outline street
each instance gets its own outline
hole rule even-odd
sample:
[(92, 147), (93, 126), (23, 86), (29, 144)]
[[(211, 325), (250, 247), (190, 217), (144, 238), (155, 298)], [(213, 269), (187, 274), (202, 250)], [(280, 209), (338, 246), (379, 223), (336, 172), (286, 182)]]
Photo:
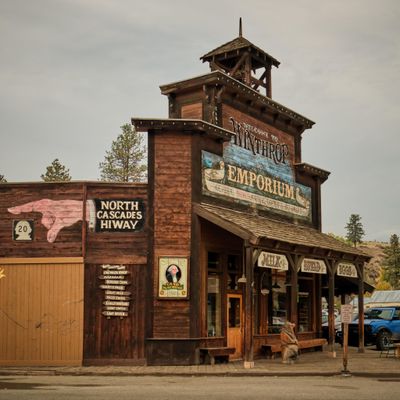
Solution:
[(0, 376), (0, 400), (19, 400), (24, 399), (35, 400), (66, 399), (70, 400), (79, 399), (94, 399), (98, 400), (107, 399), (123, 400), (128, 399), (150, 399), (154, 400), (169, 399), (179, 400), (198, 399), (250, 399), (311, 400), (315, 399), (331, 400), (370, 399), (389, 398), (394, 400), (400, 398), (400, 378), (384, 378), (334, 377), (203, 377), (185, 377), (172, 375), (168, 377), (145, 376), (141, 377), (59, 376)]

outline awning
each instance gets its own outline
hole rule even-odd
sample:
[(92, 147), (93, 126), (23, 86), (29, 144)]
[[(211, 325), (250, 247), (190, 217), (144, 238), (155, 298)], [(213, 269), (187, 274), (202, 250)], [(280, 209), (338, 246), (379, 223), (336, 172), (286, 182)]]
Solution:
[[(343, 277), (335, 275), (335, 285), (334, 296), (338, 296), (342, 294), (358, 294), (358, 279), (355, 278)], [(371, 293), (375, 290), (374, 286), (373, 286), (364, 280), (364, 292), (368, 292)], [(328, 298), (328, 288), (323, 286), (322, 291), (322, 296)]]
[(249, 240), (253, 245), (257, 246), (263, 238), (311, 248), (318, 248), (326, 250), (330, 250), (358, 257), (368, 261), (371, 257), (360, 250), (338, 240), (313, 228), (275, 220), (253, 214), (238, 211), (222, 207), (202, 203), (194, 205), (194, 212), (199, 216), (232, 233), (245, 240)]

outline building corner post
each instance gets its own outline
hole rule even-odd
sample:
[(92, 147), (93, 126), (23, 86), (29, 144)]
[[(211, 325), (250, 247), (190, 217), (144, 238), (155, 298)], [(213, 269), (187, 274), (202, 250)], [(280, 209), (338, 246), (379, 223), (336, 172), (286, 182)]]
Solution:
[(244, 325), (244, 368), (254, 368), (254, 349), (253, 326), (253, 299), (254, 277), (253, 252), (253, 247), (249, 243), (245, 243), (244, 247), (245, 255), (244, 259), (245, 263), (246, 282), (245, 291), (245, 302)]

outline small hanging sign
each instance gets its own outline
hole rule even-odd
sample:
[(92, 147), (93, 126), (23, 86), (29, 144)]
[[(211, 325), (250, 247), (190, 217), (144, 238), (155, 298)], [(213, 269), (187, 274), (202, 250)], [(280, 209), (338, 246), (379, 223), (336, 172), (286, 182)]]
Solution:
[(301, 271), (303, 272), (321, 274), (326, 274), (327, 269), (326, 266), (325, 262), (322, 260), (316, 259), (304, 258), (301, 264)]
[(340, 276), (355, 278), (357, 278), (358, 274), (357, 275), (357, 270), (354, 264), (350, 263), (339, 263), (337, 269), (337, 275)]
[(258, 265), (259, 267), (275, 269), (280, 270), (288, 270), (289, 266), (288, 261), (285, 255), (275, 253), (265, 252), (262, 251), (259, 256), (258, 259)]
[(105, 295), (105, 300), (116, 300), (129, 301), (131, 298), (129, 296), (125, 296)]
[(108, 318), (113, 317), (119, 317), (121, 318), (126, 317), (128, 316), (128, 312), (118, 311), (103, 311), (102, 314)]

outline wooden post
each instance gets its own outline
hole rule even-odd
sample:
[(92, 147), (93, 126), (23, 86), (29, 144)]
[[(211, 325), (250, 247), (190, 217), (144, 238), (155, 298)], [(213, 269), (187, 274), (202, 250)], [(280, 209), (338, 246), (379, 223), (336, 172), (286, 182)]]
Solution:
[(87, 240), (87, 231), (88, 223), (90, 223), (86, 221), (87, 207), (87, 184), (83, 182), (83, 194), (82, 221), (82, 256), (85, 261), (86, 256)]
[(272, 82), (271, 80), (272, 76), (271, 71), (272, 67), (270, 64), (267, 68), (266, 66), (266, 78), (265, 76), (266, 84), (266, 97), (272, 98)]
[(343, 368), (342, 373), (345, 374), (349, 373), (348, 368), (347, 370), (348, 360), (348, 323), (344, 323), (343, 326)]
[(335, 327), (334, 304), (334, 295), (335, 281), (334, 276), (335, 278), (335, 271), (334, 266), (335, 265), (331, 264), (329, 270), (328, 293), (328, 329), (329, 331), (328, 346), (334, 357), (336, 356), (335, 351)]
[(292, 266), (292, 270), (290, 282), (292, 286), (292, 289), (290, 299), (290, 318), (291, 322), (296, 324), (296, 329), (298, 329), (297, 322), (297, 307), (298, 285), (298, 275), (297, 271), (298, 267), (298, 262), (297, 262)]
[(322, 304), (321, 297), (322, 299), (321, 282), (321, 275), (319, 274), (315, 274), (315, 291), (314, 300), (315, 304), (314, 311), (315, 315), (314, 322), (314, 329), (315, 329), (317, 333), (317, 337), (322, 337), (322, 333), (321, 328), (322, 330), (321, 322), (322, 316), (321, 312), (322, 308)]
[(245, 65), (244, 72), (245, 74), (244, 79), (244, 83), (249, 86), (251, 86), (251, 74), (252, 68), (251, 61), (251, 57), (250, 53), (249, 53), (245, 60)]
[(350, 304), (346, 304), (341, 306), (341, 320), (343, 327), (343, 366), (342, 375), (346, 376), (350, 376), (350, 372), (349, 372), (347, 367), (348, 363), (348, 324), (351, 323), (352, 319), (352, 307)]
[(254, 368), (254, 355), (253, 326), (253, 289), (254, 283), (253, 248), (247, 244), (245, 244), (245, 267), (246, 275), (245, 298), (244, 335), (244, 368)]

